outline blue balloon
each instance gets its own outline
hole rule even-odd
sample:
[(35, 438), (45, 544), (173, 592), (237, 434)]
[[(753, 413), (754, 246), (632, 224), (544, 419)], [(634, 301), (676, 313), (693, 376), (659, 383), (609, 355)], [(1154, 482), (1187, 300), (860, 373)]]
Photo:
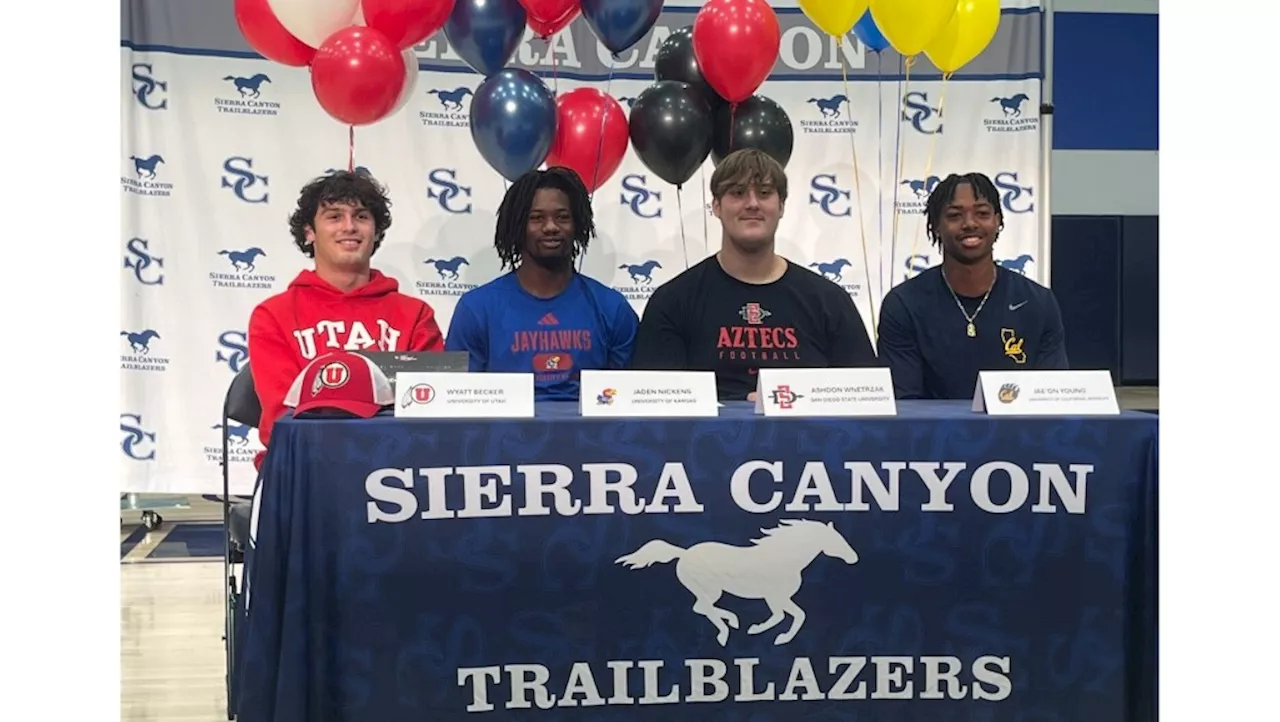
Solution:
[(879, 52), (889, 47), (889, 43), (877, 26), (869, 9), (855, 25), (853, 29), (855, 36), (869, 49), (875, 52)]
[(613, 53), (617, 54), (631, 47), (645, 36), (653, 26), (661, 13), (664, 0), (581, 0), (581, 11), (587, 22), (601, 43)]
[(470, 108), (470, 127), (473, 140), (482, 157), (507, 180), (514, 181), (543, 163), (553, 142), (556, 128), (556, 106), (553, 94), (543, 81), (528, 71), (516, 68), (506, 68), (486, 79), (475, 91)]
[(444, 26), (445, 36), (451, 48), (471, 67), (486, 77), (494, 75), (509, 63), (522, 39), (527, 19), (526, 11), (518, 0), (457, 0)]

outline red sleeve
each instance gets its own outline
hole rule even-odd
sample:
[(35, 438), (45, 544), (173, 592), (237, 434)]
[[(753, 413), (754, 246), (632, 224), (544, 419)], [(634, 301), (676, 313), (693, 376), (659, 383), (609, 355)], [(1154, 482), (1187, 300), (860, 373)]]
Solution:
[(444, 350), (444, 339), (435, 317), (434, 310), (430, 305), (424, 303), (422, 309), (419, 313), (409, 339), (409, 345), (406, 351), (418, 351), (439, 352)]
[(291, 342), (278, 323), (263, 307), (259, 306), (251, 315), (248, 333), (249, 354), (256, 392), (262, 407), (262, 414), (258, 429), (259, 440), (264, 447), (268, 445), (272, 426), (285, 410), (284, 399), (297, 374), (301, 372)]

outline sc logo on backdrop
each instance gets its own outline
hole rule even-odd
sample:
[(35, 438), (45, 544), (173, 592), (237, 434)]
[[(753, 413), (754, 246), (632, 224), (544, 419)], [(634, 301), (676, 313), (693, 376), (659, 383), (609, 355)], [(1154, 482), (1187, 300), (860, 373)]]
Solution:
[(120, 417), (120, 431), (124, 435), (121, 442), (122, 451), (128, 458), (139, 461), (149, 461), (156, 459), (156, 453), (154, 447), (156, 440), (156, 433), (145, 428), (143, 424), (141, 415), (136, 414), (122, 413)]
[(1035, 210), (1033, 186), (1020, 185), (1018, 172), (1002, 172), (996, 174), (992, 182), (1000, 192), (1001, 203), (1006, 212), (1016, 214), (1029, 213)]
[[(133, 89), (133, 94), (139, 104), (143, 107), (150, 110), (167, 110), (167, 81), (157, 80), (153, 75), (152, 65), (147, 63), (133, 63), (131, 70)], [(153, 102), (153, 96), (157, 97), (158, 102)]]
[[(902, 98), (903, 110), (901, 117), (902, 121), (909, 122), (917, 132), (928, 135), (939, 134), (943, 133), (942, 114), (939, 108), (929, 105), (928, 93), (917, 91), (906, 93)], [(937, 127), (931, 127), (936, 117)]]
[(215, 360), (219, 363), (225, 363), (233, 373), (239, 373), (244, 365), (249, 360), (246, 336), (245, 332), (229, 330), (219, 334), (218, 343), (221, 349), (216, 352)]
[[(821, 174), (815, 176), (811, 181), (811, 192), (809, 196), (810, 204), (819, 206), (826, 215), (834, 217), (850, 217), (853, 211), (847, 202), (851, 197), (851, 191), (837, 187), (836, 174)], [(842, 211), (837, 208), (837, 204), (843, 207)], [(846, 203), (840, 203), (842, 198)]]
[[(628, 207), (635, 216), (646, 219), (662, 218), (661, 192), (652, 190), (647, 187), (647, 177), (642, 174), (628, 174), (622, 178), (621, 183), (623, 189), (620, 195), (620, 204)], [(650, 201), (655, 201), (652, 210), (648, 210)]]
[[(437, 168), (430, 171), (428, 175), (428, 198), (436, 200), (441, 208), (452, 214), (471, 214), (473, 205), (468, 201), (472, 196), (472, 187), (457, 184), (457, 170), (449, 168)], [(465, 206), (461, 204), (462, 199), (467, 199)]]
[(164, 259), (150, 252), (148, 240), (135, 237), (130, 239), (126, 244), (126, 254), (124, 258), (124, 268), (132, 270), (137, 281), (144, 285), (164, 285), (164, 274), (162, 270), (164, 265)]
[(224, 175), (221, 180), (221, 188), (226, 189), (231, 189), (236, 197), (244, 202), (253, 204), (268, 203), (270, 195), (266, 189), (269, 184), (268, 176), (258, 174), (253, 171), (254, 159), (243, 157), (230, 157), (223, 164)]

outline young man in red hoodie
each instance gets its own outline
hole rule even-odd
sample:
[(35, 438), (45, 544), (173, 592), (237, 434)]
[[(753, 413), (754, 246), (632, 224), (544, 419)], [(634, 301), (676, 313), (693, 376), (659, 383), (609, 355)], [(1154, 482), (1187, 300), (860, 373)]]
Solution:
[[(398, 281), (371, 267), (371, 258), (380, 246), (391, 223), (388, 197), (376, 180), (364, 173), (336, 172), (313, 180), (302, 190), (289, 226), (299, 251), (315, 260), (315, 270), (302, 270), (285, 291), (263, 301), (252, 312), (248, 332), (248, 349), (256, 390), (263, 410), (258, 432), (261, 443), (268, 447), (273, 423), (285, 412), (284, 399), (294, 379), (312, 360), (332, 349), (392, 351), (442, 351), (444, 341), (431, 306), (418, 298), (400, 293)], [(259, 468), (265, 451), (254, 460)]]

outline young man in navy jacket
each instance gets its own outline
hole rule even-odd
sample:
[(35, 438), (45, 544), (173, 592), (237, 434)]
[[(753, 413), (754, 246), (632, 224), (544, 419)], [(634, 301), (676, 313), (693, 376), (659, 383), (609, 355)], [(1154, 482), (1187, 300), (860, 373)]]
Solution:
[(991, 180), (980, 172), (950, 176), (936, 186), (926, 205), (927, 233), (943, 255), (943, 263), (891, 289), (882, 303), (878, 343), (878, 358), (891, 369), (897, 399), (972, 399), (979, 370), (1068, 369), (1060, 309), (1051, 291), (1021, 274), (996, 265), (992, 250), (1004, 225), (999, 194)]

